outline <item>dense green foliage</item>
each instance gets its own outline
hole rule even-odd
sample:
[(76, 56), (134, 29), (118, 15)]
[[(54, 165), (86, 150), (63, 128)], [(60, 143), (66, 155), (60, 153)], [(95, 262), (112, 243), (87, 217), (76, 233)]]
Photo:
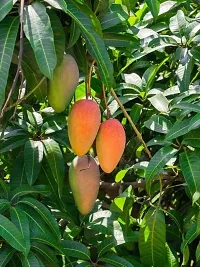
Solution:
[[(155, 267), (200, 266), (200, 128), (200, 4), (199, 0), (148, 0), (144, 1), (130, 0), (51, 0), (25, 1), (24, 12), (24, 23), (20, 24), (20, 0), (0, 0), (0, 109), (2, 109), (0, 125), (0, 266), (20, 267), (31, 266), (94, 266)], [(60, 65), (65, 51), (76, 59), (80, 72), (80, 79), (72, 103), (84, 97), (86, 89), (91, 86), (92, 97), (101, 107), (102, 117), (106, 118), (106, 107), (102, 91), (105, 86), (108, 105), (112, 117), (117, 119), (124, 125), (127, 140), (124, 154), (116, 169), (110, 174), (101, 173), (101, 184), (98, 198), (91, 213), (85, 216), (80, 215), (75, 205), (69, 184), (68, 171), (71, 163), (75, 156), (70, 146), (67, 134), (67, 119), (70, 107), (58, 115), (49, 105), (47, 99), (48, 82), (52, 79), (55, 67)], [(20, 61), (18, 56), (20, 50), (20, 25), (24, 32), (22, 66), (23, 74), (20, 72), (11, 98), (7, 106), (3, 108), (14, 81)], [(128, 118), (113, 97), (112, 87), (142, 136), (144, 143), (136, 134)], [(91, 154), (96, 157), (95, 150), (91, 149)], [(152, 156), (148, 156), (148, 148)]]

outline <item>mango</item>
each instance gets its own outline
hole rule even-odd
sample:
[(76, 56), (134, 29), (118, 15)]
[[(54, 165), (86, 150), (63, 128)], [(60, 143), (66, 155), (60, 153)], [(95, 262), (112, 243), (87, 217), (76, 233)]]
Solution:
[(88, 214), (92, 209), (96, 200), (98, 194), (100, 182), (100, 174), (99, 167), (96, 162), (94, 158), (88, 155), (83, 155), (85, 156), (79, 157), (77, 156), (72, 162), (70, 166), (69, 173), (69, 181), (73, 196), (78, 209), (81, 214), (84, 215)]
[(74, 104), (71, 109), (68, 118), (68, 134), (71, 146), (75, 154), (79, 156), (82, 156), (87, 153), (90, 148), (92, 145), (95, 139), (100, 126), (101, 120), (101, 113), (98, 105), (92, 100), (85, 99), (81, 99)]
[(48, 92), (47, 94), (48, 98), (49, 105), (58, 113), (59, 113), (63, 112), (71, 101), (72, 98), (79, 81), (79, 71), (78, 66), (75, 60), (71, 55), (67, 54), (65, 54), (62, 61), (61, 65), (57, 66), (54, 71), (53, 78), (53, 79), (49, 81)]
[(102, 123), (96, 138), (96, 150), (99, 162), (100, 165), (103, 171), (107, 173), (111, 173), (114, 170), (122, 156), (125, 148), (126, 141), (126, 137), (124, 129), (121, 123), (116, 119), (108, 119), (108, 120)]

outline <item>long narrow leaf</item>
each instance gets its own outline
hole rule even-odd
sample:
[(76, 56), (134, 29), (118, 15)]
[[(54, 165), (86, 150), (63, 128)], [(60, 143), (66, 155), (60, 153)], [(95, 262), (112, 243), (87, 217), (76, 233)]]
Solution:
[(26, 245), (22, 235), (14, 224), (4, 216), (0, 215), (0, 236), (2, 236), (7, 242), (9, 244), (14, 248), (19, 251), (26, 253)]
[(42, 160), (43, 158), (43, 145), (41, 141), (28, 140), (26, 143), (24, 151), (24, 155), (25, 169), (28, 183), (30, 185), (34, 184), (37, 179), (40, 169)]
[(59, 227), (57, 223), (53, 217), (52, 216), (49, 210), (41, 203), (35, 199), (31, 198), (25, 198), (21, 200), (17, 203), (23, 203), (31, 207), (38, 212), (43, 219), (50, 228), (57, 238), (60, 239), (60, 234)]
[(13, 248), (9, 246), (10, 247), (6, 246), (3, 246), (3, 248), (1, 248), (0, 259), (0, 266), (2, 267), (6, 267), (8, 263), (12, 257), (15, 252), (15, 248), (14, 250)]
[(0, 110), (2, 106), (5, 99), (5, 89), (7, 82), (8, 75), (14, 49), (14, 47), (18, 31), (19, 21), (19, 17), (6, 17), (0, 24), (0, 75)]
[(56, 53), (55, 51), (53, 31), (52, 30), (49, 17), (43, 4), (39, 2), (35, 2), (25, 7), (24, 16), (24, 31), (27, 38), (30, 42), (35, 54), (37, 62), (39, 66), (41, 71), (44, 75), (50, 79), (53, 77), (53, 71), (57, 63)]

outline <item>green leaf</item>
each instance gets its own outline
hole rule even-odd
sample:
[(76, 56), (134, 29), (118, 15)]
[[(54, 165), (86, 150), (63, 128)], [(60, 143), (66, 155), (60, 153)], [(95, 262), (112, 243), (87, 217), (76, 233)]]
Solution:
[(161, 133), (165, 133), (165, 134), (170, 130), (168, 129), (172, 128), (172, 123), (165, 117), (161, 115), (153, 115), (150, 119), (144, 122), (144, 126), (153, 131)]
[(63, 246), (65, 251), (65, 255), (76, 258), (83, 260), (90, 260), (90, 252), (88, 248), (83, 244), (79, 242), (76, 241), (64, 240), (63, 239), (62, 244)]
[(109, 88), (113, 87), (114, 83), (113, 72), (113, 68), (107, 51), (104, 43), (100, 36), (94, 31), (92, 23), (90, 19), (82, 12), (76, 6), (71, 0), (68, 0), (67, 5), (68, 9), (66, 11), (74, 20), (77, 23), (81, 29), (86, 41), (87, 48), (92, 57), (96, 60), (100, 76), (101, 76), (102, 81), (105, 85), (108, 89)]
[(149, 99), (150, 103), (159, 111), (165, 113), (167, 113), (169, 110), (169, 106), (168, 108), (169, 102), (165, 96), (161, 93), (159, 93), (154, 96), (150, 98)]
[(48, 138), (49, 139), (43, 140), (43, 142), (45, 149), (45, 155), (47, 159), (48, 163), (53, 175), (56, 182), (57, 182), (58, 188), (58, 192), (60, 197), (61, 197), (63, 188), (64, 179), (65, 169), (64, 164), (64, 160), (62, 152), (58, 143), (52, 139)]
[(65, 1), (66, 0), (43, 0), (54, 7), (58, 9), (60, 9), (64, 11), (66, 11), (67, 7), (67, 5)]
[(129, 170), (131, 168), (126, 168), (128, 169), (121, 170), (118, 172), (115, 178), (115, 182), (118, 183), (121, 181)]
[(179, 157), (181, 170), (182, 172), (188, 187), (190, 193), (190, 197), (193, 198), (193, 195), (196, 193), (200, 193), (200, 180), (199, 178), (200, 166), (199, 162), (200, 158), (195, 152), (188, 151), (186, 150), (182, 153), (181, 153)]
[(168, 132), (166, 136), (166, 140), (171, 140), (183, 135), (189, 132), (188, 124), (189, 126), (191, 119), (190, 117), (189, 119), (188, 119), (181, 121), (176, 121), (176, 122), (173, 126)]
[(134, 45), (138, 45), (137, 40), (132, 34), (125, 34), (115, 33), (105, 32), (103, 35), (104, 41), (106, 46), (119, 47), (132, 47), (132, 49)]
[(1, 0), (0, 5), (0, 21), (4, 19), (4, 18), (11, 10), (13, 6), (13, 2), (16, 2), (16, 0), (15, 1), (11, 0)]
[(177, 14), (174, 16), (170, 18), (170, 22), (169, 27), (172, 33), (175, 34), (183, 35), (184, 33), (184, 31), (186, 27), (186, 21), (185, 16), (182, 10), (178, 10)]
[(165, 245), (166, 239), (166, 231), (165, 218), (163, 212), (159, 210), (155, 210), (154, 208), (150, 208), (143, 218), (141, 226), (139, 233), (139, 247), (141, 258), (142, 263), (146, 266), (152, 266), (157, 267), (164, 266), (165, 264), (166, 249)]
[(56, 240), (51, 236), (47, 235), (48, 234), (44, 234), (40, 233), (42, 234), (34, 234), (34, 236), (30, 239), (35, 242), (39, 242), (43, 244), (45, 244), (51, 247), (53, 247), (63, 255), (64, 254), (65, 256), (65, 251), (62, 245)]
[(65, 49), (65, 33), (61, 22), (57, 15), (56, 16), (55, 12), (50, 12), (49, 10), (48, 14), (51, 22), (52, 31), (53, 29), (54, 39), (55, 49), (57, 57), (57, 65), (61, 65), (60, 64), (62, 61), (64, 55)]
[(200, 47), (193, 47), (189, 52), (196, 61), (200, 62)]
[(31, 249), (32, 249), (44, 258), (50, 263), (54, 266), (57, 267), (59, 266), (58, 261), (55, 255), (54, 251), (53, 251), (47, 246), (37, 242), (33, 242), (31, 245)]
[(179, 102), (181, 103), (176, 104), (171, 107), (171, 109), (177, 108), (178, 109), (184, 109), (182, 110), (186, 109), (187, 111), (196, 112), (200, 112), (200, 106), (196, 104), (189, 103), (183, 102)]
[(105, 262), (111, 264), (113, 266), (122, 267), (126, 266), (127, 267), (134, 267), (131, 263), (124, 259), (114, 254), (108, 254), (106, 255), (102, 256), (104, 257), (99, 258), (99, 261)]
[(179, 64), (178, 68), (176, 72), (177, 76), (177, 83), (181, 92), (185, 92), (185, 91), (189, 90), (189, 87), (191, 79), (191, 75), (193, 68), (193, 60), (192, 58), (188, 56), (187, 61), (185, 64)]
[(11, 203), (6, 199), (0, 199), (0, 213), (3, 213), (10, 207)]
[(177, 252), (173, 249), (166, 243), (167, 255), (167, 259), (166, 263), (164, 267), (179, 267), (179, 263), (177, 255)]
[(130, 112), (130, 116), (134, 124), (138, 124), (137, 123), (142, 113), (143, 107), (144, 106), (138, 103), (135, 103), (132, 107)]
[(28, 138), (29, 137), (14, 136), (16, 137), (9, 138), (9, 139), (4, 141), (0, 143), (0, 153), (4, 153), (10, 150), (12, 150), (18, 147), (22, 146), (27, 142)]
[(33, 185), (37, 179), (38, 175), (40, 171), (41, 164), (43, 157), (43, 145), (41, 141), (28, 140), (25, 145), (24, 152), (24, 156), (25, 168), (27, 180), (29, 185)]
[(197, 262), (200, 261), (200, 241), (199, 243), (196, 250), (196, 260)]
[(1, 109), (5, 99), (5, 90), (7, 82), (9, 70), (12, 58), (15, 43), (18, 31), (19, 21), (19, 17), (6, 17), (0, 24), (0, 33), (1, 31), (0, 40), (0, 109)]
[(199, 128), (200, 124), (200, 113), (199, 113), (194, 116), (192, 118), (190, 122), (188, 127), (190, 132), (192, 130), (198, 128)]
[(148, 193), (150, 194), (151, 188), (151, 184), (152, 182), (160, 172), (166, 164), (166, 163), (179, 151), (170, 146), (165, 146), (167, 147), (163, 147), (154, 155), (150, 161), (146, 170), (145, 180), (146, 182), (146, 188)]
[(26, 253), (26, 245), (22, 235), (14, 224), (9, 220), (5, 217), (0, 214), (0, 236), (2, 236), (8, 244), (9, 244), (14, 248), (19, 251)]
[(72, 22), (70, 28), (70, 40), (69, 38), (68, 48), (71, 48), (76, 43), (80, 36), (81, 32), (81, 31), (77, 23), (72, 19)]
[(11, 189), (13, 189), (23, 184), (27, 183), (26, 175), (25, 171), (24, 154), (23, 152), (20, 152), (18, 156), (17, 156), (13, 165), (13, 168), (11, 173), (10, 182)]
[(152, 17), (157, 17), (159, 13), (160, 8), (160, 4), (158, 0), (146, 0), (146, 2), (152, 15), (154, 16)]
[(30, 186), (26, 184), (27, 185), (22, 185), (18, 186), (15, 190), (11, 192), (11, 201), (13, 201), (16, 197), (23, 196), (29, 194), (35, 194), (48, 195), (50, 193), (50, 189), (47, 185), (43, 185), (39, 184), (41, 185)]
[(111, 6), (111, 7), (105, 15), (100, 18), (101, 26), (103, 30), (116, 26), (117, 24), (121, 24), (124, 21), (128, 19), (128, 15), (124, 10), (121, 5), (117, 4), (115, 4)]
[(1, 249), (0, 256), (0, 266), (2, 267), (6, 267), (8, 263), (12, 257), (15, 252), (15, 251), (16, 250), (11, 247), (3, 246)]
[(49, 17), (43, 4), (39, 2), (35, 2), (30, 5), (26, 6), (24, 12), (24, 30), (25, 34), (31, 45), (35, 53), (36, 59), (41, 71), (44, 75), (50, 79), (52, 79), (53, 75), (53, 71), (57, 63), (57, 60), (55, 51), (53, 31), (52, 30)]
[(40, 263), (37, 257), (32, 253), (31, 253), (26, 257), (21, 256), (22, 260), (22, 267), (30, 267), (32, 266), (37, 267), (41, 267)]
[(12, 221), (21, 233), (26, 244), (26, 254), (27, 256), (30, 250), (30, 235), (29, 222), (27, 216), (24, 212), (23, 210), (22, 210), (18, 207), (11, 207), (10, 210), (11, 221)]
[(31, 198), (25, 198), (21, 200), (17, 203), (23, 203), (31, 207), (38, 212), (45, 222), (50, 228), (54, 234), (57, 238), (59, 241), (60, 237), (60, 234), (59, 227), (56, 221), (52, 216), (50, 212), (47, 208), (46, 206), (45, 206), (41, 203), (35, 199)]
[[(194, 130), (185, 135), (183, 138), (182, 144), (188, 145), (190, 146), (199, 148), (200, 146), (200, 133), (199, 129), (195, 129), (197, 130)], [(192, 119), (191, 120), (192, 122)]]

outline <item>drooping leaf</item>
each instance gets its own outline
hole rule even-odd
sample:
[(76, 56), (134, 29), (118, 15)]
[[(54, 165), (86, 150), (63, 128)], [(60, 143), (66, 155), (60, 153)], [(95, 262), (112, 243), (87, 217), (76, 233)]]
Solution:
[(72, 47), (75, 44), (79, 38), (81, 33), (80, 29), (77, 23), (73, 20), (72, 21), (70, 29), (70, 37), (68, 45), (68, 48)]
[(59, 266), (58, 261), (55, 255), (54, 251), (47, 246), (40, 243), (34, 242), (31, 245), (31, 247), (35, 252), (45, 258), (45, 260), (46, 260), (54, 266), (57, 267)]
[(43, 158), (43, 145), (41, 141), (28, 140), (25, 145), (24, 154), (24, 158), (26, 175), (29, 186), (30, 185), (34, 184), (37, 179), (40, 169), (42, 160)]
[(16, 188), (16, 189), (11, 192), (11, 201), (15, 200), (14, 199), (19, 197), (22, 196), (30, 194), (34, 194), (49, 195), (50, 191), (50, 188), (46, 185), (38, 185), (32, 186), (25, 184), (27, 185), (21, 185)]
[(185, 16), (182, 10), (178, 10), (177, 14), (171, 18), (170, 17), (170, 22), (169, 27), (172, 33), (174, 34), (183, 35), (184, 33), (184, 31), (186, 27), (186, 21)]
[(166, 231), (165, 218), (163, 212), (159, 210), (155, 210), (154, 208), (150, 208), (144, 217), (141, 226), (139, 233), (139, 247), (141, 258), (142, 263), (147, 266), (152, 266), (156, 267), (165, 266), (166, 246), (165, 248), (166, 236)]
[(149, 100), (154, 107), (159, 111), (165, 113), (167, 113), (169, 109), (168, 107), (169, 103), (167, 99), (163, 94), (159, 93), (160, 94), (157, 94), (154, 96), (150, 98), (149, 99)]
[(26, 244), (26, 255), (28, 255), (30, 248), (30, 235), (29, 222), (27, 216), (24, 212), (23, 210), (22, 210), (18, 207), (12, 207), (11, 209), (10, 207), (10, 212), (11, 220), (15, 225), (21, 233)]
[(151, 189), (151, 184), (152, 182), (156, 177), (165, 165), (178, 151), (172, 147), (170, 146), (165, 146), (167, 147), (162, 147), (152, 158), (150, 161), (146, 170), (145, 180), (146, 182), (146, 188), (148, 193), (150, 193)]
[(25, 34), (31, 45), (34, 51), (36, 58), (38, 64), (42, 73), (50, 79), (53, 77), (53, 71), (57, 63), (57, 59), (55, 49), (53, 32), (51, 27), (50, 20), (45, 7), (41, 2), (35, 2), (30, 5), (26, 6), (24, 12), (24, 30)]
[(180, 158), (179, 156), (181, 170), (182, 172), (188, 187), (190, 193), (190, 197), (194, 200), (193, 198), (195, 193), (199, 193), (200, 195), (200, 181), (199, 176), (200, 166), (199, 161), (200, 163), (200, 157), (194, 152), (189, 151), (185, 150), (184, 152), (180, 154)]
[(10, 207), (11, 203), (6, 199), (0, 199), (0, 213), (2, 214), (3, 213)]
[(24, 198), (17, 203), (23, 203), (31, 207), (38, 212), (45, 222), (50, 228), (54, 234), (57, 238), (58, 239), (60, 239), (60, 234), (59, 227), (56, 221), (52, 216), (50, 212), (47, 208), (46, 206), (45, 206), (41, 203), (35, 199), (31, 198)]
[(153, 115), (150, 119), (144, 122), (144, 125), (151, 130), (156, 132), (163, 133), (167, 133), (172, 126), (172, 124), (166, 117), (159, 115)]
[(27, 183), (26, 175), (25, 171), (24, 154), (25, 153), (21, 152), (20, 153), (15, 160), (14, 165), (13, 163), (13, 168), (11, 173), (10, 182), (11, 189), (14, 189), (19, 186), (23, 184)]
[(160, 2), (157, 0), (146, 0), (146, 2), (149, 8), (151, 13), (153, 16), (153, 17), (157, 17), (159, 13), (160, 7)]
[(190, 124), (191, 118), (181, 121), (176, 121), (172, 128), (169, 130), (166, 136), (166, 140), (171, 140), (183, 135), (189, 132), (188, 125)]
[(131, 263), (121, 257), (118, 256), (114, 254), (108, 254), (106, 255), (102, 256), (104, 257), (100, 257), (99, 261), (100, 261), (111, 264), (112, 266), (123, 267), (123, 266), (130, 267), (134, 267)]
[(21, 255), (20, 256), (22, 260), (22, 267), (28, 267), (33, 266), (37, 267), (35, 266), (39, 267), (44, 267), (44, 265), (42, 266), (40, 265), (40, 261), (39, 260), (33, 253), (28, 253), (30, 254), (26, 257), (25, 257)]
[(11, 10), (13, 6), (13, 5), (16, 1), (17, 0), (12, 1), (14, 0), (1, 0), (0, 5), (0, 21), (4, 19), (4, 18)]
[(166, 263), (164, 267), (178, 267), (179, 265), (177, 254), (175, 250), (173, 249), (166, 243), (167, 255)]
[(0, 214), (0, 236), (4, 238), (8, 244), (10, 244), (13, 248), (26, 254), (26, 246), (25, 241), (22, 235), (15, 225), (9, 220), (7, 218)]
[(54, 139), (49, 138), (45, 140), (43, 140), (43, 142), (45, 149), (45, 155), (55, 180), (57, 182), (58, 188), (58, 192), (60, 197), (61, 197), (63, 188), (64, 178), (64, 171), (65, 173), (64, 164), (64, 160), (62, 152), (58, 143), (53, 140)]
[(83, 244), (80, 243), (80, 242), (68, 240), (63, 240), (62, 243), (63, 246), (65, 251), (65, 255), (76, 258), (86, 260), (90, 260), (90, 252), (88, 248)]
[(15, 137), (9, 138), (9, 139), (4, 141), (0, 143), (0, 153), (4, 153), (10, 150), (14, 149), (23, 145), (28, 141), (28, 137), (24, 137), (22, 138), (21, 136), (17, 136)]
[(6, 267), (8, 263), (12, 257), (15, 252), (15, 249), (11, 248), (13, 247), (8, 246), (4, 246), (1, 248), (0, 257), (0, 266), (2, 267)]
[[(19, 17), (11, 17), (9, 16), (4, 19), (0, 24), (0, 33), (1, 31), (0, 40), (0, 109), (1, 109), (5, 99), (5, 90), (7, 82), (9, 70), (12, 58), (13, 50), (14, 52), (14, 47), (18, 31), (19, 21)], [(9, 2), (7, 1), (3, 1), (5, 5), (5, 2)], [(0, 10), (1, 13), (3, 11), (1, 10)]]
[(57, 65), (60, 65), (62, 61), (64, 55), (65, 49), (65, 35), (61, 22), (58, 17), (55, 13), (56, 12), (48, 12), (48, 13), (51, 23), (52, 31), (53, 29), (54, 39), (55, 49), (57, 57)]

